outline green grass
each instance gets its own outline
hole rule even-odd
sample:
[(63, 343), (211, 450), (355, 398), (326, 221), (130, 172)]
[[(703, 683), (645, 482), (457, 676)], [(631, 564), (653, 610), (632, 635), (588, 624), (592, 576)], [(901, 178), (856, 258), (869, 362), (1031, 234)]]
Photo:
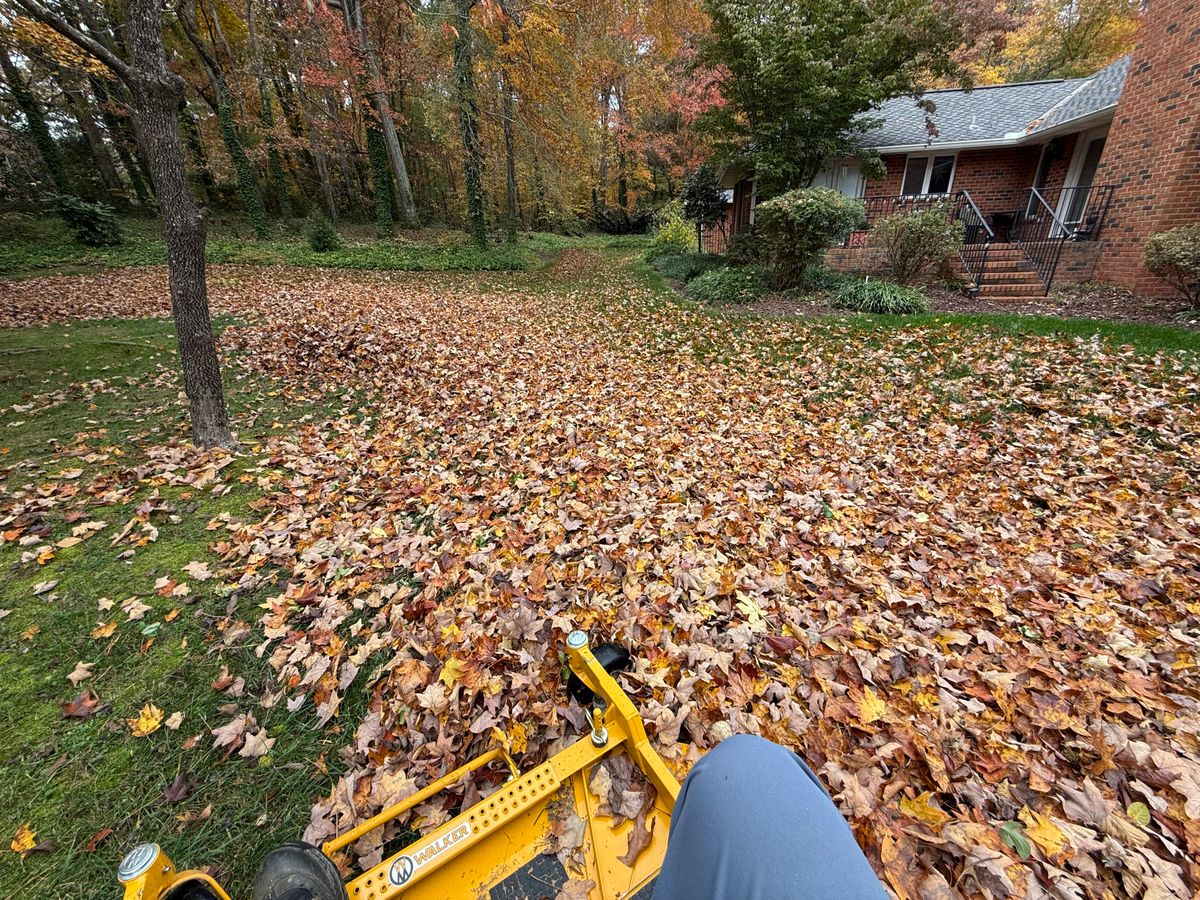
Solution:
[(970, 314), (931, 313), (912, 315), (860, 315), (851, 317), (855, 325), (867, 329), (887, 329), (913, 327), (935, 327), (941, 323), (988, 329), (1020, 335), (1059, 336), (1088, 338), (1095, 337), (1117, 346), (1128, 345), (1144, 352), (1169, 351), (1200, 351), (1200, 330), (1179, 326), (1010, 314)]
[[(88, 506), (86, 518), (108, 522), (104, 529), (39, 566), (11, 541), (0, 544), (0, 562), (6, 573), (0, 592), (0, 666), (6, 685), (0, 696), (0, 833), (6, 858), (0, 869), (0, 897), (116, 896), (115, 869), (123, 853), (139, 840), (156, 839), (180, 866), (215, 863), (240, 895), (246, 895), (257, 863), (272, 845), (299, 837), (314, 799), (329, 790), (344, 737), (316, 729), (306, 708), (290, 714), (283, 703), (262, 710), (256, 699), (275, 679), (247, 639), (222, 650), (222, 625), (256, 621), (269, 591), (230, 593), (218, 579), (190, 582), (191, 597), (158, 597), (152, 586), (160, 575), (184, 580), (183, 567), (192, 560), (206, 561), (215, 573), (220, 563), (206, 546), (220, 535), (205, 528), (216, 514), (254, 517), (249, 505), (257, 493), (250, 470), (260, 463), (251, 452), (225, 469), (230, 491), (224, 496), (144, 481), (122, 504)], [(174, 373), (174, 338), (170, 321), (112, 321), (0, 331), (0, 461), (9, 493), (31, 483), (86, 487), (97, 471), (119, 471), (139, 463), (138, 443), (163, 443), (173, 432), (186, 433)], [(273, 387), (227, 364), (231, 411), (243, 440), (252, 446), (271, 431), (319, 414), (320, 398), (282, 408)], [(209, 731), (233, 718), (227, 702), (252, 713), (277, 741), (269, 758), (254, 762), (214, 751)], [(109, 546), (140, 501), (156, 490), (173, 508), (151, 517), (159, 536), (125, 559), (129, 544)], [(161, 729), (145, 738), (133, 738), (124, 722), (148, 703), (185, 716), (179, 731)], [(64, 719), (59, 707), (85, 687), (95, 688), (104, 706), (85, 720)], [(7, 845), (23, 822), (53, 848), (20, 859)], [(226, 697), (210, 687), (224, 663), (247, 679), (244, 698)], [(162, 791), (180, 773), (197, 780), (192, 797), (174, 805), (163, 800)], [(61, 505), (40, 514), (53, 542), (72, 533)], [(77, 690), (65, 678), (78, 661), (95, 662), (94, 675)], [(118, 609), (132, 595), (152, 607), (142, 620), (130, 621)], [(111, 637), (95, 640), (91, 635), (98, 622), (119, 622)], [(177, 816), (198, 814), (212, 805), (206, 821), (184, 829)], [(343, 714), (353, 721), (362, 696), (343, 701)], [(91, 853), (87, 843), (106, 828), (113, 832)], [(35, 597), (34, 584), (55, 580), (54, 590)], [(56, 477), (69, 468), (85, 469), (76, 480)], [(100, 598), (114, 600), (114, 610), (100, 612)], [(182, 747), (192, 735), (202, 736), (193, 750)]]
[[(398, 232), (394, 239), (378, 239), (369, 228), (356, 225), (339, 225), (343, 247), (323, 254), (312, 251), (307, 242), (307, 222), (297, 220), (273, 223), (271, 241), (255, 241), (244, 221), (220, 217), (211, 223), (205, 255), (210, 263), (301, 266), (374, 270), (435, 271), (516, 271), (541, 267), (564, 249), (634, 248), (646, 245), (646, 237), (595, 235), (572, 237), (539, 233), (521, 236), (515, 244), (498, 240), (482, 249), (472, 246), (461, 231), (427, 229), (415, 232)], [(77, 243), (58, 219), (9, 216), (0, 221), (0, 278), (19, 278), (53, 274), (78, 274), (121, 266), (165, 264), (165, 248), (154, 220), (128, 218), (122, 221), (125, 243), (114, 247), (89, 248)], [(39, 235), (35, 242), (27, 238), (32, 234)]]

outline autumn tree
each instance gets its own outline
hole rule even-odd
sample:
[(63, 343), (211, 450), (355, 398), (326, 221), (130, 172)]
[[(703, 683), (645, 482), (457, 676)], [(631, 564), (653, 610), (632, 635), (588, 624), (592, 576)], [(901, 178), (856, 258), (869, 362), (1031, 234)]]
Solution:
[(986, 83), (1010, 82), (1062, 77), (1081, 77), (1089, 75), (1123, 55), (1132, 51), (1141, 12), (1141, 0), (1030, 0), (1012, 5), (1012, 11), (1017, 18), (1017, 27), (1000, 41), (992, 52), (981, 55), (974, 70), (979, 80)]
[(214, 53), (209, 49), (199, 31), (195, 0), (181, 0), (178, 9), (178, 18), (185, 34), (201, 60), (211, 82), (215, 98), (222, 139), (232, 160), (243, 205), (259, 239), (269, 238), (269, 228), (256, 173), (246, 153), (234, 114), (233, 99), (230, 88), (220, 64)]
[(192, 195), (177, 118), (183, 103), (184, 81), (169, 68), (163, 41), (162, 8), (158, 0), (126, 0), (125, 36), (130, 57), (126, 60), (71, 23), (61, 13), (37, 0), (14, 0), (24, 11), (62, 34), (105, 65), (126, 86), (133, 99), (133, 113), (158, 198), (167, 253), (173, 313), (194, 440), (199, 447), (236, 448), (237, 444), (230, 430), (208, 304), (205, 271), (205, 217)]
[(953, 75), (957, 69), (954, 52), (971, 41), (989, 7), (983, 3), (972, 16), (943, 0), (881, 0), (872, 4), (846, 3), (836, 0), (706, 0), (705, 7), (712, 20), (712, 34), (702, 49), (700, 62), (713, 72), (724, 102), (709, 109), (700, 120), (726, 158), (746, 157), (762, 177), (785, 186), (807, 185), (829, 158), (855, 152), (859, 136), (872, 125), (868, 111), (891, 97), (918, 93), (925, 80)]
[(462, 147), (468, 231), (473, 241), (480, 247), (487, 245), (483, 179), (483, 152), (480, 140), (479, 113), (474, 68), (474, 35), (471, 20), (471, 12), (478, 0), (453, 0), (454, 24), (455, 35), (453, 49), (455, 80), (455, 94)]

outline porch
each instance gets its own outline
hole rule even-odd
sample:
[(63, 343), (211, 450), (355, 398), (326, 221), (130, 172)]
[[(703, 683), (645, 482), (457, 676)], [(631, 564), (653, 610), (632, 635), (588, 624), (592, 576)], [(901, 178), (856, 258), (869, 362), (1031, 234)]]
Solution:
[(1046, 295), (1057, 274), (1067, 246), (1091, 245), (1086, 253), (1068, 251), (1071, 280), (1087, 280), (1097, 256), (1095, 243), (1103, 231), (1115, 188), (1112, 184), (1071, 187), (982, 190), (978, 194), (964, 189), (956, 193), (863, 197), (868, 228), (850, 234), (842, 247), (852, 253), (835, 254), (829, 262), (837, 268), (864, 268), (856, 263), (879, 262), (873, 259), (854, 260), (853, 250), (869, 253), (870, 231), (878, 221), (897, 212), (915, 212), (931, 209), (944, 210), (948, 220), (958, 221), (963, 227), (963, 244), (958, 256), (970, 280), (970, 290), (982, 296), (1019, 299)]

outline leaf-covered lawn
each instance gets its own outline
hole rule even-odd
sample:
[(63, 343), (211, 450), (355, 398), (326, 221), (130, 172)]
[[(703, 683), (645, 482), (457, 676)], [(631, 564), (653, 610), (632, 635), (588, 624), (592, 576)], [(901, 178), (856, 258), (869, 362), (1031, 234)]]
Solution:
[[(270, 716), (333, 739), (341, 776), (315, 780), (307, 838), (317, 841), (373, 813), (488, 746), (501, 730), (533, 762), (580, 733), (580, 710), (564, 706), (559, 649), (574, 625), (633, 645), (638, 664), (625, 679), (663, 754), (681, 773), (723, 733), (751, 730), (797, 748), (825, 779), (872, 863), (900, 897), (1180, 897), (1200, 888), (1200, 669), (1200, 500), (1197, 496), (1200, 366), (1194, 352), (1138, 349), (1098, 337), (1044, 334), (975, 322), (753, 321), (687, 310), (660, 294), (615, 254), (570, 252), (549, 272), (472, 276), (219, 268), (211, 279), (215, 309), (234, 320), (221, 341), (287, 407), (296, 384), (335, 398), (335, 415), (319, 424), (283, 428), (213, 483), (243, 482), (257, 494), (243, 509), (207, 521), (211, 585), (258, 602), (203, 626), (209, 657), (242, 674), (221, 646), (253, 648), (275, 674), (231, 700), (194, 749), (183, 750), (190, 729), (132, 737), (133, 706), (103, 712), (115, 741), (154, 741), (173, 763), (216, 747), (223, 766), (270, 767)], [(30, 580), (52, 578), (56, 560), (37, 561), (78, 522), (111, 517), (104, 546), (126, 525), (102, 490), (113, 460), (67, 478), (77, 459), (66, 441), (29, 483), (10, 473), (0, 518), (21, 593), (22, 624), (43, 610)], [(149, 316), (168, 308), (162, 271), (130, 270), (101, 276), (0, 286), (5, 325), (78, 316)], [(129, 590), (148, 603), (170, 584), (193, 584), (181, 565)], [(150, 510), (123, 541), (138, 559), (140, 534), (183, 526)], [(410, 825), (425, 828), (448, 817), (461, 796), (422, 804)], [(178, 478), (213, 469), (223, 458), (171, 451)], [(163, 471), (125, 459), (121, 483), (144, 491)], [(357, 844), (359, 861), (379, 859), (384, 834)], [(136, 838), (129, 824), (104, 847), (114, 858)], [(65, 679), (77, 660), (63, 657), (57, 703), (77, 693)], [(0, 625), (6, 651), (20, 641), (14, 614)], [(174, 775), (160, 767), (143, 773), (160, 792)], [(21, 432), (11, 405), (0, 419), (5, 438)], [(202, 862), (203, 822), (185, 861)], [(18, 803), (8, 813), (13, 830), (28, 819)], [(56, 825), (31, 821), (39, 839)]]

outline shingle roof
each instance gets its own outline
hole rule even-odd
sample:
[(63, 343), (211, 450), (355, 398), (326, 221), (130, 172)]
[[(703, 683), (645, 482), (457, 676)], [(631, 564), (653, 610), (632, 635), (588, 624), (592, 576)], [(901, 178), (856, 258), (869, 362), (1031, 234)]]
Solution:
[(1086, 79), (1078, 88), (1048, 111), (1040, 121), (1036, 121), (1027, 129), (1029, 133), (1042, 132), (1071, 121), (1087, 116), (1116, 104), (1120, 96), (1128, 72), (1131, 56), (1125, 56)]
[(1010, 143), (1022, 136), (1045, 131), (1094, 114), (1114, 105), (1119, 97), (1129, 65), (1129, 57), (1125, 57), (1089, 77), (976, 87), (969, 90), (940, 90), (927, 92), (921, 100), (933, 102), (935, 109), (929, 116), (937, 132), (931, 136), (926, 123), (926, 113), (912, 97), (896, 98), (885, 103), (870, 117), (884, 120), (882, 124), (863, 136), (865, 146), (880, 147), (924, 145), (933, 146), (980, 142)]

